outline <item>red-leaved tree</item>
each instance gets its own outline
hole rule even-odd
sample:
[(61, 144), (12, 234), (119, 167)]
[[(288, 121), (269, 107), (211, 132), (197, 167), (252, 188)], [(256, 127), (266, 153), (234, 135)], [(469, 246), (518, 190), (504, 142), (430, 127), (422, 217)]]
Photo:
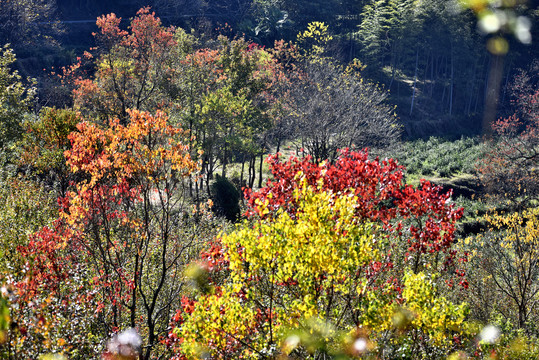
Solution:
[[(364, 277), (366, 286), (382, 300), (396, 306), (403, 301), (402, 294), (406, 272), (429, 274), (442, 274), (439, 278), (451, 287), (457, 282), (464, 288), (468, 287), (462, 268), (462, 262), (467, 260), (458, 256), (455, 247), (456, 222), (462, 215), (462, 210), (450, 203), (450, 194), (441, 194), (439, 188), (424, 180), (417, 189), (404, 183), (403, 170), (394, 160), (370, 160), (366, 151), (358, 152), (343, 150), (334, 162), (315, 163), (308, 157), (303, 159), (293, 158), (281, 162), (277, 155), (267, 158), (273, 178), (267, 181), (266, 186), (256, 191), (245, 189), (248, 207), (246, 215), (252, 222), (252, 227), (282, 220), (283, 209), (292, 220), (304, 219), (302, 200), (299, 196), (306, 187), (320, 194), (332, 194), (333, 199), (354, 198), (355, 224), (374, 225), (376, 245), (380, 251), (381, 256), (354, 270), (350, 276)], [(232, 256), (243, 256), (241, 247), (230, 249), (217, 239), (201, 256), (200, 266), (208, 271), (207, 284), (214, 287), (210, 292), (213, 301), (219, 301), (231, 280), (227, 278)], [(257, 305), (253, 321), (244, 324), (247, 333), (270, 336), (273, 322), (272, 304), (252, 297), (254, 292), (247, 286), (234, 293), (237, 303), (242, 304), (251, 301)], [(209, 353), (224, 356), (240, 356), (242, 351), (256, 345), (249, 343), (250, 336), (242, 340), (225, 329), (217, 330), (227, 344), (204, 341)], [(272, 285), (269, 280), (259, 275), (253, 275), (245, 280), (280, 304), (279, 294), (296, 293), (299, 279), (289, 278)], [(173, 324), (179, 329), (186, 318), (191, 318), (198, 305), (191, 299), (184, 298), (180, 309), (173, 320)], [(182, 344), (181, 330), (170, 333), (167, 344), (173, 348)], [(333, 298), (331, 287), (325, 288), (321, 285), (315, 289), (319, 295), (328, 292), (328, 298)], [(348, 306), (366, 300), (359, 297), (348, 298)], [(314, 280), (316, 284), (323, 284), (326, 275)], [(361, 315), (355, 313), (347, 316), (357, 318)], [(251, 225), (244, 222), (243, 226), (250, 229)], [(250, 269), (249, 264), (245, 264), (245, 269)], [(270, 270), (269, 277), (275, 276)], [(181, 351), (177, 358), (182, 359)]]
[[(432, 270), (446, 272), (454, 269), (456, 252), (454, 249), (456, 222), (462, 215), (462, 209), (457, 209), (449, 201), (451, 193), (441, 194), (441, 188), (423, 180), (418, 188), (404, 183), (403, 170), (393, 159), (380, 160), (369, 160), (367, 151), (359, 152), (342, 150), (335, 162), (313, 163), (309, 157), (302, 159), (293, 158), (282, 162), (277, 155), (267, 158), (273, 178), (267, 181), (266, 186), (257, 191), (246, 189), (245, 194), (249, 205), (248, 216), (271, 216), (271, 214), (261, 214), (257, 212), (256, 202), (268, 202), (270, 207), (275, 211), (284, 206), (292, 215), (296, 210), (292, 192), (299, 187), (300, 174), (305, 177), (310, 185), (316, 186), (319, 180), (324, 179), (323, 186), (320, 191), (331, 191), (338, 194), (354, 194), (362, 205), (357, 208), (357, 216), (366, 221), (381, 223), (384, 235), (391, 243), (392, 262), (410, 267), (415, 273), (431, 266)], [(402, 255), (402, 259), (394, 258)]]
[[(156, 353), (174, 312), (179, 306), (185, 283), (183, 274), (184, 268), (200, 251), (201, 238), (212, 231), (211, 227), (204, 228), (200, 208), (194, 209), (186, 199), (186, 178), (198, 171), (198, 164), (191, 159), (185, 131), (169, 124), (167, 115), (159, 111), (154, 115), (134, 110), (128, 110), (129, 120), (125, 126), (117, 119), (111, 120), (107, 129), (85, 121), (77, 124), (77, 130), (69, 136), (72, 146), (65, 154), (70, 171), (79, 179), (65, 197), (59, 199), (60, 215), (53, 228), (45, 228), (36, 234), (29, 244), (21, 247), (20, 251), (28, 256), (28, 265), (32, 270), (27, 279), (19, 284), (21, 297), (28, 300), (37, 294), (46, 294), (60, 300), (71, 313), (72, 319), (90, 313), (87, 327), (84, 332), (88, 338), (104, 339), (126, 327), (137, 328), (143, 338), (144, 346), (141, 358), (148, 359)], [(63, 351), (75, 350), (80, 339), (73, 336), (65, 339), (60, 347)], [(21, 303), (24, 308), (34, 306), (28, 301)]]

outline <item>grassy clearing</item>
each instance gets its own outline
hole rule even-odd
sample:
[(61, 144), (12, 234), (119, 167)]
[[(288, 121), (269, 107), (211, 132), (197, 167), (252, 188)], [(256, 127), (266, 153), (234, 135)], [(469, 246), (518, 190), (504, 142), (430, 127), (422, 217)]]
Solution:
[(427, 140), (419, 140), (401, 143), (399, 146), (384, 153), (385, 157), (393, 158), (398, 160), (400, 164), (406, 168), (407, 180), (412, 182), (421, 178), (439, 178), (450, 179), (457, 175), (468, 174), (474, 176), (476, 173), (476, 161), (483, 156), (486, 147), (476, 138), (464, 138), (454, 141), (450, 141), (439, 138), (432, 137)]

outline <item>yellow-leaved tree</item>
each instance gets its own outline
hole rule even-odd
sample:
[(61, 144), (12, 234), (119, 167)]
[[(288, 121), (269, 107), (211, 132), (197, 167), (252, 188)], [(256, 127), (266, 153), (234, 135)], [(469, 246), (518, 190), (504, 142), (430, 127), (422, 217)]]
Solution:
[(388, 243), (381, 234), (378, 224), (357, 217), (358, 197), (352, 193), (336, 193), (324, 189), (324, 179), (319, 179), (317, 186), (309, 185), (304, 175), (299, 181), (301, 185), (293, 191), (293, 200), (298, 206), (292, 214), (280, 208), (272, 215), (267, 201), (257, 200), (257, 209), (262, 216), (250, 222), (246, 220), (231, 233), (222, 235), (221, 240), (229, 266), (230, 276), (228, 282), (201, 292), (195, 302), (186, 302), (180, 324), (173, 333), (181, 341), (179, 359), (207, 357), (212, 358), (308, 358), (324, 354), (331, 356), (381, 354), (382, 342), (386, 342), (389, 351), (406, 348), (409, 356), (419, 355), (422, 344), (427, 342), (446, 349), (453, 344), (453, 337), (466, 332), (465, 319), (468, 310), (465, 304), (455, 305), (439, 295), (434, 281), (422, 273), (407, 272), (402, 281), (392, 281), (391, 276), (372, 270), (387, 251)]
[[(516, 325), (521, 329), (531, 330), (539, 317), (536, 305), (539, 293), (539, 209), (530, 209), (521, 212), (487, 215), (486, 220), (489, 225), (489, 231), (481, 236), (477, 241), (478, 251), (471, 264), (477, 264), (484, 274), (478, 286), (482, 287), (485, 294), (489, 288), (493, 288), (494, 293), (491, 298), (495, 301), (489, 305), (490, 314), (484, 315), (492, 317), (499, 314)], [(494, 285), (489, 287), (488, 283)]]

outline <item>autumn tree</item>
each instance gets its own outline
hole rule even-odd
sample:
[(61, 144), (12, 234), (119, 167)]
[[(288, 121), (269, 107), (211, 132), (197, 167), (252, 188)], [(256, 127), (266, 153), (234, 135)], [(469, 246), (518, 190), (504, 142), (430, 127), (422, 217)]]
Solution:
[(75, 244), (68, 246), (72, 233), (63, 225), (62, 221), (51, 221), (51, 222), (30, 236), (27, 242), (17, 246), (16, 250), (22, 261), (22, 271), (14, 276), (14, 299), (11, 314), (13, 322), (5, 352), (9, 359), (15, 359), (21, 356), (35, 358), (48, 353), (57, 352), (86, 357), (95, 356), (98, 350), (94, 340), (99, 331), (96, 327), (95, 312), (98, 304), (95, 298), (95, 291), (85, 263), (83, 249)]
[(334, 162), (324, 161), (320, 163), (313, 162), (309, 157), (302, 159), (292, 158), (286, 161), (280, 161), (277, 155), (270, 158), (270, 169), (273, 179), (268, 180), (266, 186), (257, 191), (247, 190), (245, 194), (251, 209), (248, 214), (265, 216), (255, 209), (257, 203), (268, 203), (268, 209), (275, 211), (282, 207), (293, 213), (296, 211), (292, 193), (298, 186), (299, 173), (305, 176), (309, 184), (315, 186), (320, 179), (325, 179), (323, 189), (338, 193), (351, 193), (358, 197), (361, 205), (356, 207), (358, 217), (370, 221), (380, 223), (381, 230), (387, 231), (386, 237), (395, 241), (393, 256), (404, 256), (394, 263), (406, 264), (415, 272), (428, 268), (436, 272), (453, 271), (457, 253), (452, 249), (456, 227), (456, 222), (462, 214), (462, 210), (449, 203), (450, 193), (441, 194), (439, 188), (426, 181), (422, 181), (418, 188), (405, 184), (402, 168), (392, 159), (380, 160), (369, 160), (368, 153), (342, 150)]
[[(68, 324), (82, 334), (88, 330), (87, 323), (79, 320), (83, 317), (83, 312), (79, 312), (80, 317), (73, 317), (73, 311), (80, 298), (61, 295), (59, 289), (77, 288), (84, 287), (84, 283), (75, 284), (70, 280), (80, 279), (82, 268), (75, 271), (71, 265), (57, 259), (67, 259), (69, 255), (63, 252), (63, 242), (46, 231), (38, 235), (31, 235), (43, 228), (54, 228), (53, 218), (57, 216), (57, 205), (50, 193), (31, 181), (15, 177), (5, 168), (2, 172), (2, 215), (0, 221), (0, 243), (1, 247), (0, 282), (10, 289), (12, 306), (10, 317), (12, 324), (0, 352), (2, 356), (9, 359), (25, 356), (35, 358), (41, 353), (56, 349), (62, 345), (71, 346), (64, 338), (74, 334), (69, 330)], [(2, 51), (0, 71), (0, 97), (2, 105), (0, 111), (2, 148), (4, 156), (15, 150), (16, 141), (24, 137), (24, 128), (32, 123), (38, 131), (38, 122), (31, 122), (27, 115), (33, 100), (34, 88), (23, 85), (21, 77), (10, 69), (15, 57), (6, 46)], [(49, 137), (51, 143), (57, 140), (67, 142), (67, 134), (64, 129), (60, 139), (41, 128), (38, 136)], [(50, 149), (39, 149), (44, 143), (38, 143), (32, 150), (46, 152)], [(79, 348), (82, 353), (86, 348), (87, 342), (79, 341)], [(61, 145), (56, 154), (63, 158)]]
[[(433, 344), (450, 347), (454, 339), (446, 331), (449, 326), (459, 330), (466, 315), (466, 305), (456, 306), (439, 296), (436, 283), (429, 276), (446, 272), (445, 278), (451, 285), (456, 271), (460, 274), (452, 244), (455, 222), (461, 212), (446, 204), (447, 198), (425, 182), (419, 190), (402, 184), (402, 172), (395, 162), (369, 161), (366, 154), (344, 151), (334, 163), (313, 164), (309, 159), (280, 162), (275, 157), (269, 160), (274, 177), (265, 187), (254, 193), (247, 192), (251, 219), (240, 224), (234, 232), (222, 236), (219, 244), (204, 255), (201, 266), (210, 269), (210, 282), (214, 287), (201, 292), (193, 302), (186, 300), (178, 319), (180, 325), (174, 333), (181, 343), (180, 348), (189, 359), (207, 351), (212, 358), (228, 357), (275, 358), (285, 355), (304, 357), (310, 352), (321, 356), (339, 354), (339, 338), (345, 333), (354, 338), (354, 328), (369, 329), (369, 337), (373, 342), (392, 335), (399, 344), (415, 344), (411, 351), (416, 355)], [(323, 334), (314, 348), (300, 340), (289, 348), (285, 340), (289, 334), (302, 329), (311, 329), (310, 335)], [(406, 337), (400, 339), (391, 319), (399, 311), (415, 314)], [(220, 278), (224, 266), (230, 273), (228, 280)]]
[(278, 101), (272, 109), (271, 117), (273, 122), (272, 127), (268, 130), (267, 135), (270, 144), (275, 147), (275, 152), (279, 153), (284, 142), (288, 140), (294, 140), (296, 137), (295, 117), (290, 115), (294, 112), (295, 103), (292, 94), (297, 84), (303, 80), (304, 74), (301, 68), (301, 53), (300, 48), (296, 42), (275, 41), (273, 46), (269, 51), (280, 66), (284, 75), (279, 77), (275, 87)]
[(537, 269), (539, 261), (539, 256), (537, 252), (538, 228), (538, 214), (536, 210), (527, 210), (510, 214), (492, 214), (485, 216), (490, 230), (474, 240), (477, 250), (471, 263), (483, 270), (484, 278), (475, 285), (487, 291), (488, 282), (494, 282), (494, 302), (488, 305), (493, 314), (499, 314), (513, 322), (516, 326), (529, 332), (534, 331), (534, 323), (538, 316), (537, 307), (539, 288), (539, 273)]
[(82, 123), (72, 137), (73, 147), (67, 158), (72, 171), (87, 176), (88, 180), (77, 185), (76, 191), (68, 194), (64, 216), (67, 223), (72, 225), (78, 232), (80, 244), (85, 248), (97, 274), (96, 283), (102, 303), (102, 321), (109, 332), (125, 324), (144, 327), (147, 345), (144, 358), (149, 358), (166, 326), (173, 306), (182, 290), (182, 267), (193, 254), (193, 248), (202, 234), (192, 233), (184, 221), (189, 217), (189, 208), (184, 197), (185, 185), (184, 179), (197, 169), (197, 164), (191, 159), (182, 130), (168, 125), (166, 116), (159, 112), (154, 116), (133, 110), (129, 112), (129, 125), (124, 127), (115, 119), (107, 130), (101, 130), (93, 124)]
[[(206, 288), (194, 300), (186, 300), (176, 319), (180, 325), (174, 333), (188, 357), (196, 356), (197, 351), (208, 351), (214, 357), (239, 356), (271, 358), (285, 350), (284, 337), (289, 329), (309, 329), (309, 320), (317, 319), (334, 329), (326, 338), (325, 352), (335, 350), (340, 331), (348, 333), (357, 326), (373, 328), (372, 339), (393, 332), (390, 319), (401, 303), (426, 322), (398, 341), (417, 345), (422, 333), (447, 344), (451, 343), (440, 327), (435, 331), (436, 314), (426, 315), (429, 301), (445, 303), (445, 299), (430, 298), (437, 292), (434, 288), (443, 284), (467, 286), (453, 245), (456, 220), (460, 217), (460, 211), (447, 203), (448, 195), (438, 194), (439, 189), (425, 182), (417, 189), (402, 184), (402, 171), (394, 161), (368, 160), (367, 154), (345, 151), (333, 162), (312, 163), (311, 159), (280, 161), (275, 157), (269, 159), (273, 178), (259, 191), (247, 193), (250, 220), (246, 220), (232, 233), (224, 236), (203, 254), (201, 266), (209, 268), (210, 289)], [(424, 294), (429, 300), (413, 306), (414, 281), (422, 282), (434, 274), (444, 274), (437, 284), (428, 280), (434, 286)], [(461, 325), (466, 308), (440, 305), (454, 314), (445, 319)], [(213, 325), (202, 328), (201, 319), (210, 317)], [(408, 300), (400, 302), (408, 286), (410, 292)], [(299, 347), (294, 354), (301, 356), (308, 349)]]
[[(162, 94), (161, 87), (170, 77), (170, 54), (175, 43), (173, 36), (174, 32), (172, 28), (164, 28), (159, 18), (147, 8), (142, 8), (131, 22), (129, 30), (120, 29), (120, 19), (114, 14), (104, 15), (98, 18), (97, 25), (100, 31), (95, 35), (98, 46), (95, 54), (85, 53), (85, 58), (95, 63), (95, 73), (91, 79), (81, 75), (75, 78), (76, 87), (74, 93), (75, 107), (84, 113), (92, 114), (105, 123), (109, 117), (118, 117), (124, 125), (128, 118), (127, 110), (132, 109), (150, 111), (154, 111), (159, 108), (163, 109), (167, 103), (167, 99)], [(71, 68), (72, 72), (78, 71), (81, 64), (77, 64)]]
[[(35, 235), (35, 241), (20, 249), (28, 258), (33, 267), (31, 282), (20, 282), (21, 293), (27, 297), (48, 288), (51, 295), (69, 304), (81, 304), (80, 312), (74, 311), (71, 317), (77, 317), (89, 309), (93, 314), (89, 320), (94, 336), (105, 338), (127, 326), (139, 328), (145, 344), (143, 358), (148, 360), (158, 349), (174, 309), (179, 306), (180, 296), (185, 290), (183, 272), (184, 266), (197, 253), (202, 238), (212, 231), (201, 208), (193, 209), (186, 198), (186, 179), (199, 169), (197, 163), (191, 159), (185, 131), (169, 125), (167, 116), (160, 111), (153, 115), (130, 109), (128, 125), (121, 125), (119, 119), (113, 119), (106, 128), (84, 121), (77, 125), (77, 130), (70, 135), (72, 146), (66, 153), (67, 163), (71, 172), (79, 178), (73, 189), (60, 199), (60, 215), (54, 226), (45, 228)], [(82, 280), (81, 285), (66, 292), (70, 283), (63, 280), (72, 278)], [(66, 346), (76, 346), (77, 339), (72, 337)]]
[(511, 85), (511, 89), (513, 104), (513, 109), (521, 120), (528, 122), (531, 122), (539, 116), (539, 106), (537, 103), (537, 97), (536, 88), (539, 82), (539, 61), (535, 60), (526, 70), (520, 69), (514, 78)]
[(30, 179), (11, 175), (4, 172), (2, 178), (0, 228), (0, 284), (2, 284), (2, 294), (9, 307), (9, 325), (4, 337), (4, 341), (0, 341), (0, 357), (5, 359), (36, 358), (48, 352), (64, 351), (75, 355), (74, 348), (82, 356), (92, 353), (91, 348), (93, 310), (86, 306), (80, 307), (81, 303), (91, 303), (91, 299), (85, 299), (79, 295), (91, 293), (87, 282), (84, 278), (84, 267), (79, 267), (77, 271), (71, 263), (60, 260), (72, 258), (65, 249), (65, 241), (58, 236), (52, 236), (52, 229), (57, 229), (54, 220), (59, 216), (55, 194)]
[[(277, 102), (277, 93), (275, 84), (284, 76), (280, 67), (270, 52), (244, 39), (231, 39), (221, 36), (215, 49), (201, 49), (188, 52), (183, 51), (178, 61), (173, 84), (170, 88), (171, 98), (179, 109), (175, 114), (195, 138), (195, 146), (202, 151), (202, 172), (205, 177), (205, 182), (199, 184), (209, 192), (209, 184), (219, 166), (222, 176), (226, 176), (227, 165), (232, 161), (249, 162), (249, 172), (254, 175), (254, 161), (264, 148), (264, 133), (271, 125), (271, 112)], [(177, 32), (187, 44), (192, 43), (185, 33)]]
[[(197, 183), (196, 192), (204, 188), (208, 192), (215, 171), (220, 168), (222, 176), (226, 176), (227, 165), (233, 161), (248, 161), (259, 155), (264, 147), (263, 134), (271, 125), (268, 112), (277, 98), (273, 87), (280, 75), (279, 66), (269, 52), (243, 39), (231, 39), (221, 36), (212, 48), (201, 49), (197, 39), (183, 30), (162, 27), (159, 19), (147, 8), (143, 8), (137, 14), (128, 31), (120, 29), (120, 19), (113, 14), (98, 18), (100, 33), (95, 35), (99, 46), (95, 54), (86, 53), (86, 58), (94, 62), (96, 71), (92, 79), (84, 75), (75, 79), (75, 107), (84, 114), (91, 114), (104, 121), (110, 116), (115, 116), (126, 121), (126, 109), (138, 109), (152, 112), (158, 109), (168, 111), (176, 122), (189, 130), (194, 137), (191, 146), (194, 158), (199, 156), (197, 150), (202, 150), (202, 171), (205, 181)], [(79, 74), (84, 67), (82, 62), (70, 68), (70, 75)], [(254, 161), (252, 163), (251, 172), (254, 176)]]

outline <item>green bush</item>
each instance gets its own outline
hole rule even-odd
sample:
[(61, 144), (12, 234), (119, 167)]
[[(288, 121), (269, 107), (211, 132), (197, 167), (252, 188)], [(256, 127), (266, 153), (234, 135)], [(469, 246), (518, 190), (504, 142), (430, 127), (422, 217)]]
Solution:
[(225, 177), (217, 175), (215, 181), (211, 186), (211, 195), (214, 205), (212, 209), (215, 213), (231, 221), (235, 221), (239, 218), (240, 212), (240, 208), (239, 204), (240, 198), (240, 194), (235, 185)]

